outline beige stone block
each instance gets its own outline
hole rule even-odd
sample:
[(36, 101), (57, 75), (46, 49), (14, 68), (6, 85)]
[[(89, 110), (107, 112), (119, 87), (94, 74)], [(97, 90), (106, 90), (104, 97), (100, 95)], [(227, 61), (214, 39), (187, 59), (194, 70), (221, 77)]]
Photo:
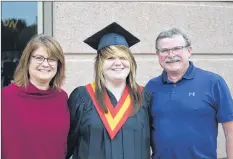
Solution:
[(85, 85), (88, 83), (89, 83), (94, 80), (94, 65), (93, 67), (95, 55), (77, 55), (79, 56), (71, 55), (67, 55), (65, 56), (66, 60), (66, 78), (65, 83), (63, 88), (67, 91), (68, 95), (69, 94), (77, 87), (80, 86)]
[(122, 25), (139, 38), (142, 42), (132, 47), (132, 51), (136, 53), (150, 53), (154, 52), (154, 41), (159, 32), (170, 27), (178, 27), (185, 31), (193, 42), (194, 52), (197, 53), (215, 53), (219, 54), (224, 53), (229, 53), (233, 54), (233, 34), (232, 30), (233, 26), (233, 7), (232, 3), (222, 2), (207, 2), (203, 3), (199, 2), (192, 2), (187, 3), (183, 2), (106, 2), (54, 2), (54, 35), (62, 45), (66, 53), (77, 53), (96, 52), (87, 45), (83, 43), (83, 40), (112, 22), (115, 21)]

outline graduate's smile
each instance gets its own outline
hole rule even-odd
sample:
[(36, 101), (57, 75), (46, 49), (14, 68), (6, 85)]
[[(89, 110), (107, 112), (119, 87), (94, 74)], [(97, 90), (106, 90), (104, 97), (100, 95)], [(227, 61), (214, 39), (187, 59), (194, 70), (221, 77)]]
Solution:
[(130, 71), (130, 64), (128, 60), (116, 57), (113, 57), (106, 59), (103, 66), (103, 73), (106, 80), (110, 80), (113, 81), (118, 80), (126, 80), (127, 77)]
[(125, 69), (123, 68), (114, 68), (111, 70), (118, 72), (122, 71), (123, 70)]

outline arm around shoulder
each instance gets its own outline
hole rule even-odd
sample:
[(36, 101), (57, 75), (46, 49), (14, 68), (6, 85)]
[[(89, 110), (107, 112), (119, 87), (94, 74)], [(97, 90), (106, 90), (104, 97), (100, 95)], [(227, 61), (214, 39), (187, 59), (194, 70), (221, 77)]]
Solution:
[(150, 146), (152, 151), (151, 152), (152, 154), (151, 155), (152, 157), (155, 152), (153, 152), (153, 151), (155, 147), (153, 144), (152, 132), (153, 126), (152, 127), (153, 123), (152, 111), (153, 97), (153, 96), (151, 92), (147, 90), (149, 89), (145, 88), (144, 89), (144, 94), (145, 102), (147, 103), (147, 107), (149, 119), (150, 133)]
[(86, 88), (82, 86), (73, 90), (70, 95), (68, 101), (68, 106), (70, 113), (70, 129), (68, 134), (67, 145), (67, 150), (66, 159), (68, 159), (73, 155), (74, 149), (77, 145), (78, 144), (79, 132), (79, 126), (81, 121), (81, 117), (83, 108), (83, 93), (85, 89)]

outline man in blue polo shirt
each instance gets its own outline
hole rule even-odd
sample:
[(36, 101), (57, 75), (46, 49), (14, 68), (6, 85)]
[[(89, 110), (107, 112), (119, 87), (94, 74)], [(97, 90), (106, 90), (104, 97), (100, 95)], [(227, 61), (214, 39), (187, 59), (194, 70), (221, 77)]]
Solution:
[(187, 36), (177, 29), (172, 29), (160, 33), (156, 40), (156, 45), (157, 53), (160, 65), (164, 69), (163, 73), (159, 76), (150, 80), (146, 86), (153, 95), (153, 104), (151, 110), (151, 121), (152, 159), (216, 159), (217, 157), (216, 151), (217, 145), (218, 123), (222, 123), (226, 139), (226, 150), (228, 159), (233, 159), (233, 101), (228, 86), (222, 77), (214, 73), (195, 67), (189, 59), (192, 53), (191, 43)]

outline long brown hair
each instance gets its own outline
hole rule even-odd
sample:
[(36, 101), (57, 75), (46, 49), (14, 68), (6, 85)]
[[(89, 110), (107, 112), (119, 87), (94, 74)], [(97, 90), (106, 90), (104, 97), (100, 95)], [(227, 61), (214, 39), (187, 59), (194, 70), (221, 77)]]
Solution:
[(14, 83), (19, 86), (21, 87), (25, 87), (28, 85), (30, 76), (28, 71), (31, 54), (40, 47), (44, 47), (46, 49), (49, 56), (54, 57), (58, 59), (58, 66), (56, 75), (53, 78), (50, 83), (51, 88), (56, 88), (61, 89), (61, 87), (64, 81), (65, 77), (65, 60), (64, 56), (63, 51), (60, 45), (53, 37), (44, 35), (42, 34), (38, 34), (34, 36), (33, 36), (24, 49), (18, 65), (15, 71), (14, 76)]
[(109, 57), (114, 55), (115, 56), (122, 57), (130, 61), (130, 72), (126, 80), (126, 83), (129, 88), (130, 95), (133, 106), (133, 108), (130, 115), (134, 115), (142, 105), (143, 103), (143, 97), (142, 92), (137, 83), (135, 77), (136, 79), (136, 73), (137, 65), (134, 57), (130, 50), (127, 47), (119, 45), (113, 45), (111, 46), (106, 47), (98, 52), (97, 55), (95, 62), (94, 68), (95, 72), (95, 83), (96, 85), (95, 90), (95, 94), (98, 100), (98, 102), (102, 110), (107, 114), (108, 110), (104, 101), (104, 97), (106, 89), (106, 86), (104, 80), (103, 70), (103, 66), (104, 60), (105, 60)]

